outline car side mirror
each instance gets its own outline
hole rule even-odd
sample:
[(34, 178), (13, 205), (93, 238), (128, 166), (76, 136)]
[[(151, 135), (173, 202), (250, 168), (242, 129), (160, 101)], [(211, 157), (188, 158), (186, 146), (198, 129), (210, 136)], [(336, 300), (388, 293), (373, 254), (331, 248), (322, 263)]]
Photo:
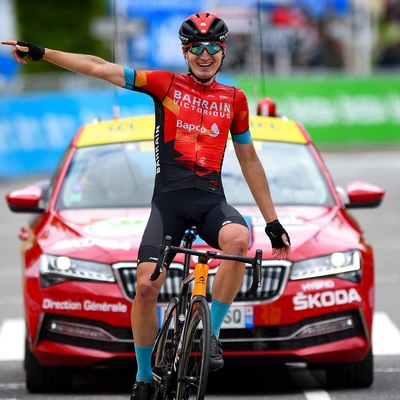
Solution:
[(381, 203), (385, 194), (385, 190), (377, 186), (366, 182), (357, 181), (351, 183), (347, 186), (346, 193), (347, 200), (344, 203), (345, 207), (349, 209), (354, 208), (371, 208), (378, 207)]
[(44, 212), (45, 208), (42, 201), (43, 195), (47, 190), (51, 182), (47, 180), (41, 182), (18, 189), (11, 192), (6, 195), (6, 200), (9, 208), (12, 212), (19, 213), (36, 213), (40, 214)]

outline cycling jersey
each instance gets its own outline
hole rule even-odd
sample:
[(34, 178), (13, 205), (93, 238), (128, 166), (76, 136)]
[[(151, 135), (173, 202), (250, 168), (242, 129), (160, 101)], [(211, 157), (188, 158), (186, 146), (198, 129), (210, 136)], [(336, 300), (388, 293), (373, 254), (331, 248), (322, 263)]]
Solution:
[(125, 88), (151, 95), (155, 105), (155, 139), (156, 177), (154, 194), (174, 190), (194, 187), (211, 192), (223, 194), (221, 178), (221, 169), (229, 131), (231, 132), (232, 138), (240, 143), (247, 143), (251, 141), (248, 122), (249, 111), (246, 96), (242, 90), (229, 86), (221, 84), (215, 81), (210, 85), (204, 85), (196, 81), (188, 75), (177, 74), (165, 71), (132, 70), (124, 67), (126, 83)]

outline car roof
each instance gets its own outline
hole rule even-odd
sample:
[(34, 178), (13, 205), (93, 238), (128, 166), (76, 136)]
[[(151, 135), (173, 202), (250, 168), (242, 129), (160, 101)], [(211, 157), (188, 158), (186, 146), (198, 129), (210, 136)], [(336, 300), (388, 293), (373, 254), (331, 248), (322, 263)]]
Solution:
[[(126, 142), (148, 140), (153, 140), (155, 120), (154, 115), (141, 116), (117, 119), (91, 123), (82, 126), (72, 142), (78, 147), (82, 147), (105, 144)], [(250, 128), (253, 140), (265, 140), (295, 143), (300, 143), (304, 144), (310, 142), (310, 137), (301, 124), (295, 121), (284, 118), (259, 116), (250, 116)]]

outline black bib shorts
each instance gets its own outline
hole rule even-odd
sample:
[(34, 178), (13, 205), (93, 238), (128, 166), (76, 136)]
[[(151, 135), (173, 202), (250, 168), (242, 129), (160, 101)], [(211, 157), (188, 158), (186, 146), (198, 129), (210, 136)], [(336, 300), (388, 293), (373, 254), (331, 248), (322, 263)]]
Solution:
[[(210, 246), (219, 250), (218, 237), (220, 229), (225, 225), (229, 223), (235, 223), (248, 227), (242, 215), (234, 208), (227, 203), (224, 195), (212, 193), (196, 188), (188, 188), (159, 193), (153, 197), (152, 204), (151, 213), (140, 244), (138, 256), (138, 264), (145, 262), (157, 262), (159, 245), (163, 242), (164, 237), (168, 235), (172, 237), (172, 246), (179, 246), (182, 240), (185, 230), (192, 226), (196, 226), (198, 235), (202, 239)], [(166, 264), (170, 264), (175, 254), (172, 254)]]

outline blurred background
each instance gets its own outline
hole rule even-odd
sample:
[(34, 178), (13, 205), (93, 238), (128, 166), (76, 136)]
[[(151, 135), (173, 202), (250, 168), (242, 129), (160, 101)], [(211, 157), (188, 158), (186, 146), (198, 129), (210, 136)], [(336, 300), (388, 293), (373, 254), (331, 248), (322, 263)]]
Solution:
[[(185, 73), (186, 69), (177, 35), (180, 24), (190, 14), (204, 10), (217, 13), (229, 25), (228, 51), (219, 80), (242, 88), (246, 91), (252, 112), (256, 111), (257, 101), (264, 97), (274, 97), (280, 114), (299, 120), (310, 132), (317, 145), (323, 148), (350, 146), (362, 148), (377, 146), (400, 146), (400, 0), (190, 0), (43, 0), (36, 2), (21, 0), (0, 0), (0, 40), (25, 40), (42, 46), (73, 52), (95, 54), (108, 60), (139, 69), (165, 69)], [(77, 127), (96, 118), (103, 119), (153, 113), (153, 102), (147, 96), (115, 88), (104, 82), (68, 72), (43, 61), (19, 65), (11, 58), (11, 46), (0, 46), (0, 179), (9, 179), (32, 174), (51, 174)]]

